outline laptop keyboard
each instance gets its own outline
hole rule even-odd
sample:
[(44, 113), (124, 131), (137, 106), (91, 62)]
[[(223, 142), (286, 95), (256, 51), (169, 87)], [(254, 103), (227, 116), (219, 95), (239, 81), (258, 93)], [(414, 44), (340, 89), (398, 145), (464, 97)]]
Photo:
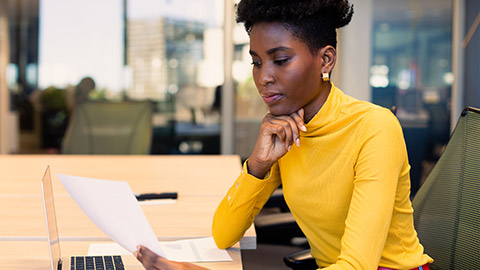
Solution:
[(71, 270), (125, 270), (122, 260), (121, 256), (72, 256), (70, 262), (71, 260)]

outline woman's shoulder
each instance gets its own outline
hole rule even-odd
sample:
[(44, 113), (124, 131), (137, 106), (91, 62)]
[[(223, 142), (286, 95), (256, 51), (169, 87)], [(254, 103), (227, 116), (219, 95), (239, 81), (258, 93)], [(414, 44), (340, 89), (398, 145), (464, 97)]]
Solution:
[(390, 109), (377, 105), (367, 101), (360, 100), (347, 96), (347, 98), (340, 108), (340, 116), (349, 122), (353, 122), (357, 124), (357, 125), (368, 126), (367, 129), (393, 129), (397, 130), (401, 127), (398, 120), (394, 114)]
[(397, 124), (398, 120), (394, 114), (390, 109), (374, 104), (368, 101), (360, 100), (356, 98), (346, 94), (340, 89), (336, 88), (335, 91), (335, 96), (337, 111), (340, 118), (344, 120), (367, 124), (380, 123), (384, 122)]
[(388, 119), (396, 118), (390, 109), (377, 105), (367, 101), (359, 100), (348, 95), (344, 95), (342, 104), (340, 108), (341, 113), (348, 115), (355, 115), (356, 117), (377, 118), (390, 118)]

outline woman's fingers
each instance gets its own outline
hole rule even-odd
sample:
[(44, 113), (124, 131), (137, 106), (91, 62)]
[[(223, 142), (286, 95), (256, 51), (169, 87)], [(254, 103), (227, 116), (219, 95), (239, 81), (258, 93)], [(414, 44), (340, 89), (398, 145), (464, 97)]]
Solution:
[(305, 111), (302, 107), (297, 113), (298, 119), (296, 117), (298, 127), (301, 131), (305, 132), (307, 131), (307, 127), (305, 125)]
[(157, 270), (165, 269), (169, 269), (168, 266), (168, 260), (158, 255), (146, 247), (141, 245), (137, 247), (137, 251), (134, 254), (139, 261), (144, 265), (145, 269), (150, 270), (159, 269)]
[(292, 125), (295, 126), (294, 131), (294, 141), (298, 148), (300, 145), (300, 131), (306, 132), (306, 128), (304, 122), (304, 112), (303, 108), (298, 111), (291, 114), (290, 116), (293, 121)]
[(146, 247), (139, 245), (134, 253), (134, 255), (142, 264), (146, 270), (204, 270), (207, 269), (194, 264), (182, 262), (177, 262), (168, 260), (158, 255)]
[(290, 144), (291, 146), (294, 142), (299, 148), (300, 144), (300, 131), (306, 132), (306, 129), (303, 118), (304, 112), (303, 108), (299, 110), (300, 111), (295, 112), (288, 116), (270, 116), (269, 120), (272, 124), (281, 126), (283, 129), (285, 134), (283, 137), (283, 133), (278, 133), (279, 138), (287, 145), (288, 149), (290, 149)]
[(308, 131), (307, 130), (304, 123), (304, 110), (303, 108), (293, 113), (290, 116), (294, 119), (298, 129), (304, 132)]
[(287, 117), (283, 118), (270, 118), (269, 120), (271, 132), (276, 135), (282, 143), (283, 143), (287, 150), (290, 150), (291, 146), (294, 142), (295, 134), (297, 133), (296, 128), (292, 128), (292, 124), (294, 124), (294, 123), (293, 119), (287, 119), (290, 117)]
[(268, 113), (263, 120), (254, 150), (249, 159), (249, 172), (257, 177), (262, 178), (271, 165), (291, 150), (292, 144), (300, 145), (300, 131), (306, 130), (303, 120), (303, 109), (302, 109), (290, 115), (276, 116)]

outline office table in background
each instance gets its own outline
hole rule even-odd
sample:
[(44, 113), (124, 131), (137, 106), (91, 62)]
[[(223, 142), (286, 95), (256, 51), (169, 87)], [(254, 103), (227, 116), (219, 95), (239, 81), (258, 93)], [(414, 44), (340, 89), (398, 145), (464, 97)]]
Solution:
[[(0, 157), (0, 241), (0, 268), (17, 269), (47, 269), (49, 256), (40, 184), (47, 165), (51, 168), (59, 231), (62, 243), (62, 251), (87, 254), (88, 244), (94, 241), (109, 241), (108, 237), (94, 225), (76, 204), (56, 177), (55, 173), (102, 179), (127, 181), (135, 193), (166, 192), (178, 192), (178, 200), (173, 204), (147, 205), (142, 208), (159, 240), (175, 240), (189, 238), (210, 236), (213, 214), (217, 206), (241, 170), (240, 158), (236, 156), (91, 156), (71, 155), (5, 155)], [(234, 263), (213, 263), (215, 269), (241, 269), (240, 251), (235, 248), (229, 251)], [(242, 248), (255, 248), (255, 233), (252, 226), (247, 232), (241, 242)]]

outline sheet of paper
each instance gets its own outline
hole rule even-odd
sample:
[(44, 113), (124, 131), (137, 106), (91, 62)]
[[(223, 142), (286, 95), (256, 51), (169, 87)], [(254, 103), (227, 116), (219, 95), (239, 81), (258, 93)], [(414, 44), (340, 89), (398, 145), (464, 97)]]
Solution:
[(134, 252), (137, 245), (143, 245), (162, 256), (166, 256), (161, 247), (151, 227), (127, 182), (123, 181), (113, 181), (72, 176), (57, 174), (57, 176), (70, 194), (76, 202), (93, 223), (114, 241), (130, 252)]
[[(212, 237), (207, 238), (190, 239), (174, 241), (161, 241), (160, 245), (167, 255), (167, 258), (177, 261), (201, 262), (233, 261), (226, 250), (221, 250), (217, 248)], [(124, 255), (129, 254), (129, 252), (116, 243), (96, 243), (90, 245), (89, 248), (88, 254), (92, 256), (97, 255)]]
[(212, 237), (207, 238), (189, 239), (173, 241), (168, 242), (164, 241), (160, 242), (160, 245), (167, 255), (167, 259), (168, 258), (175, 261), (198, 262), (208, 262), (229, 261), (233, 261), (226, 250), (218, 249)]
[(117, 243), (91, 244), (89, 250), (90, 255), (99, 255), (128, 254), (134, 252), (139, 244), (143, 245), (160, 255), (168, 259), (177, 261), (196, 262), (228, 261), (232, 260), (226, 251), (217, 248), (212, 237), (172, 241), (158, 241), (135, 196), (127, 182), (123, 181), (113, 181), (57, 174), (57, 176), (75, 201), (94, 224)]

